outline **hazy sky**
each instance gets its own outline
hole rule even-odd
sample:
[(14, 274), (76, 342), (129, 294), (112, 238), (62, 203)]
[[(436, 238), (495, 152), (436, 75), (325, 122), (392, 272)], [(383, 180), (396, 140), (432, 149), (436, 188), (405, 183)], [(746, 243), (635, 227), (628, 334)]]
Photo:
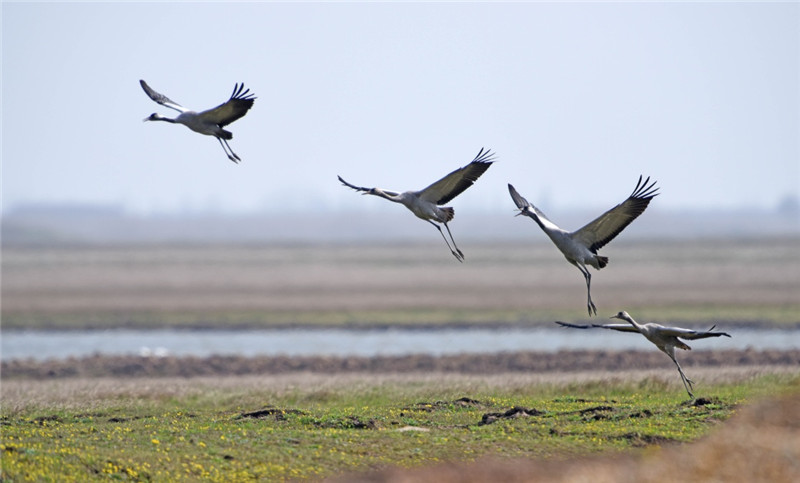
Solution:
[[(263, 210), (398, 210), (381, 199), (360, 197), (338, 184), (337, 173), (354, 184), (398, 190), (420, 189), (471, 160), (482, 146), (495, 150), (499, 160), (475, 185), (451, 203), (458, 209), (510, 212), (513, 207), (505, 185), (510, 182), (547, 213), (570, 208), (609, 207), (630, 193), (640, 172), (655, 177), (662, 188), (658, 209), (773, 207), (783, 198), (800, 193), (800, 4), (728, 3), (286, 3), (18, 3), (2, 2), (2, 198), (4, 211), (22, 203), (115, 203), (137, 213), (214, 210), (224, 212)], [(177, 125), (141, 122), (152, 112), (173, 116), (175, 112), (151, 102), (138, 85), (139, 78), (186, 107), (203, 110), (227, 100), (235, 82), (244, 82), (259, 98), (247, 116), (231, 125), (233, 150), (244, 160), (238, 166), (227, 159), (217, 141)]]

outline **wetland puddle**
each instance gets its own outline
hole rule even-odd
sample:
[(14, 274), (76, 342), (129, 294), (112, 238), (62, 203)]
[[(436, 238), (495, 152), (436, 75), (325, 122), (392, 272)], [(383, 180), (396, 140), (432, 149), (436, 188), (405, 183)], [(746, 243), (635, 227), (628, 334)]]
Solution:
[[(3, 361), (18, 359), (48, 360), (95, 355), (191, 356), (204, 357), (215, 355), (264, 356), (392, 356), (418, 354), (437, 356), (446, 355), (527, 351), (552, 352), (563, 350), (654, 350), (653, 346), (640, 335), (601, 330), (590, 331), (541, 328), (507, 329), (456, 329), (291, 329), (269, 330), (153, 330), (59, 331), (3, 331), (0, 340), (0, 349)], [(768, 349), (783, 350), (800, 348), (800, 331), (773, 329), (728, 329), (733, 337), (689, 342), (694, 350)]]

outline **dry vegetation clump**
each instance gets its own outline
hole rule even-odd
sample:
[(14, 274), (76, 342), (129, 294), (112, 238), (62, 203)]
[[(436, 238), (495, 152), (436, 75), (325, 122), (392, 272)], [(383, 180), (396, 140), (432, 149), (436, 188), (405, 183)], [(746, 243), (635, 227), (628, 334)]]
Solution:
[(765, 400), (743, 410), (707, 437), (691, 444), (660, 446), (649, 446), (637, 453), (605, 455), (575, 459), (518, 460), (482, 459), (470, 464), (449, 463), (423, 468), (409, 469), (393, 468), (376, 472), (341, 477), (330, 481), (403, 483), (410, 482), (462, 483), (491, 481), (520, 482), (555, 481), (584, 482), (648, 482), (679, 481), (772, 482), (776, 483), (800, 481), (800, 393), (795, 393)]

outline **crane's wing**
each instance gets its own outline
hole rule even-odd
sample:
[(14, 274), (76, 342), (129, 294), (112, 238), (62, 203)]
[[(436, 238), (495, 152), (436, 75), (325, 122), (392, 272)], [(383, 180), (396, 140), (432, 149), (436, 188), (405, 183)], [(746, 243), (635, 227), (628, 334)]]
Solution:
[[(337, 176), (339, 181), (345, 186), (350, 188), (363, 194), (373, 194), (373, 190), (376, 188), (371, 188), (361, 187), (351, 184), (345, 181), (341, 176)], [(391, 196), (399, 196), (399, 193), (385, 190), (381, 190), (382, 192), (387, 194)]]
[(627, 199), (572, 234), (573, 239), (583, 243), (594, 253), (613, 239), (636, 218), (644, 212), (652, 198), (658, 195), (658, 188), (654, 188), (655, 180), (648, 187), (649, 177), (643, 183), (641, 174), (635, 189)]
[(522, 215), (528, 216), (538, 223), (543, 229), (548, 228), (546, 229), (556, 230), (560, 229), (557, 225), (550, 221), (544, 213), (520, 195), (512, 185), (508, 184), (509, 192), (514, 202), (520, 211), (517, 216)]
[(143, 89), (150, 98), (157, 103), (164, 106), (178, 111), (182, 113), (189, 110), (175, 102), (171, 100), (164, 95), (159, 93), (151, 88), (145, 81), (140, 79), (140, 84)]
[(243, 117), (253, 105), (255, 98), (254, 94), (249, 93), (249, 89), (244, 90), (244, 84), (239, 85), (238, 82), (235, 86), (231, 96), (228, 101), (212, 109), (200, 112), (198, 115), (201, 119), (211, 122), (223, 127)]
[(441, 205), (446, 204), (472, 185), (488, 168), (494, 161), (494, 154), (487, 150), (481, 149), (477, 156), (467, 165), (454, 171), (422, 190), (418, 192), (421, 199)]
[(640, 332), (636, 328), (629, 324), (599, 324), (583, 325), (567, 323), (559, 321), (554, 322), (559, 325), (564, 327), (580, 329), (601, 328), (615, 330), (625, 332), (631, 332), (636, 333)]
[(724, 332), (712, 332), (715, 327), (714, 325), (707, 331), (696, 331), (691, 329), (687, 329), (675, 327), (664, 327), (663, 333), (672, 336), (674, 336), (689, 340), (694, 340), (722, 336), (731, 337), (730, 335)]

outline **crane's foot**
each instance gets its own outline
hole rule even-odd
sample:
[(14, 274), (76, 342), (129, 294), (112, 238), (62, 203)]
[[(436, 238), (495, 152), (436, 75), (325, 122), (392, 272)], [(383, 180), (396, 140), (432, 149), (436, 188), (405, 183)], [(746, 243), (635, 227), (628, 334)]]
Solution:
[(686, 390), (689, 395), (693, 400), (695, 397), (692, 391), (693, 391), (694, 387), (693, 386), (693, 381), (684, 376), (683, 375), (684, 385)]
[(238, 164), (240, 160), (239, 158), (234, 156), (228, 155), (229, 160), (230, 160), (235, 163)]
[(589, 316), (595, 315), (596, 317), (597, 313), (597, 310), (595, 306), (591, 300), (590, 300), (588, 304), (587, 303), (588, 312)]
[(459, 262), (463, 263), (464, 259), (463, 255), (460, 251), (455, 251), (451, 250), (451, 252)]

